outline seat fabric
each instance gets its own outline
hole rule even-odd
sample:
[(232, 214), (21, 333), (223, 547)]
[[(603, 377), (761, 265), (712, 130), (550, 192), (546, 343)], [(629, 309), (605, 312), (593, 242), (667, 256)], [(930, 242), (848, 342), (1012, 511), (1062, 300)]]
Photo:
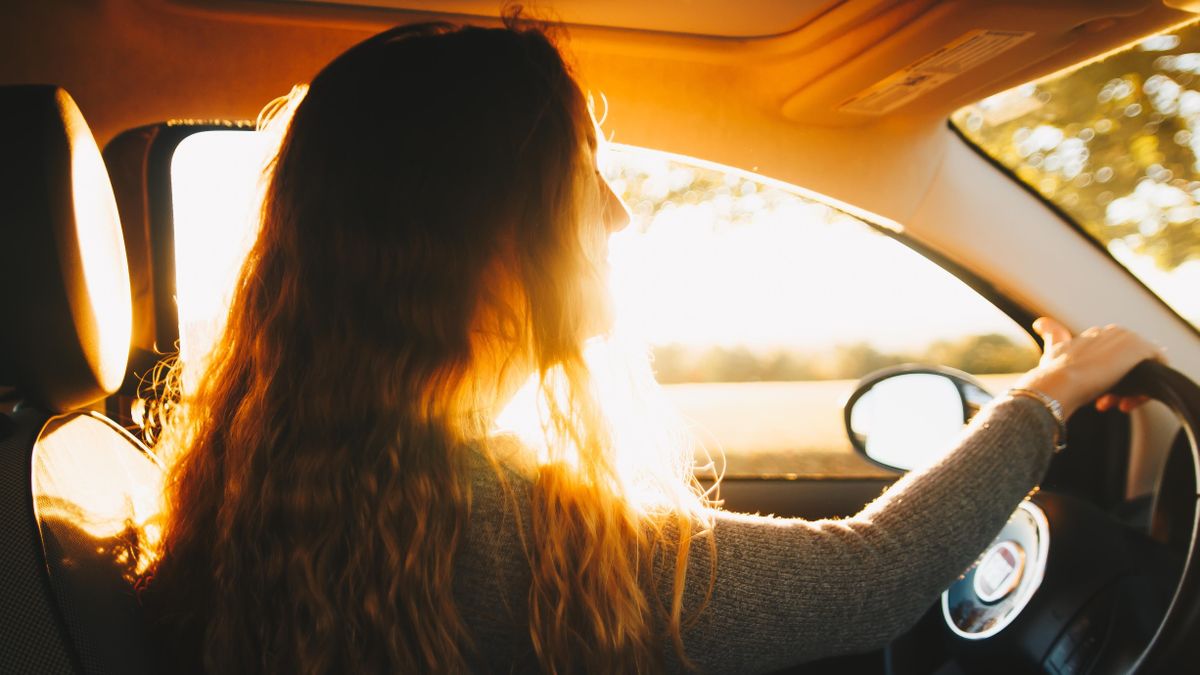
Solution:
[(0, 537), (4, 538), (0, 546), (0, 645), (0, 673), (26, 673), (67, 674), (80, 672), (69, 646), (56, 605), (53, 600), (30, 495), (31, 455), (29, 451), (48, 416), (36, 410), (25, 409), (10, 416), (0, 416)]

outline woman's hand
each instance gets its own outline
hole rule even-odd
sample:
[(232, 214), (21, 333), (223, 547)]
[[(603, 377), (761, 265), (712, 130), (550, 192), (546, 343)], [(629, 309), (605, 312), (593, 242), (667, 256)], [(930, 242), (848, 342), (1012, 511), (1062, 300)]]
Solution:
[(1036, 389), (1059, 401), (1067, 418), (1081, 406), (1096, 398), (1096, 408), (1104, 411), (1116, 407), (1127, 413), (1145, 401), (1144, 397), (1123, 397), (1107, 392), (1132, 368), (1145, 359), (1155, 359), (1165, 363), (1165, 357), (1161, 348), (1138, 335), (1119, 326), (1092, 327), (1073, 337), (1065, 326), (1053, 319), (1042, 317), (1034, 321), (1033, 328), (1044, 339), (1045, 347), (1039, 365), (1024, 375), (1015, 386)]

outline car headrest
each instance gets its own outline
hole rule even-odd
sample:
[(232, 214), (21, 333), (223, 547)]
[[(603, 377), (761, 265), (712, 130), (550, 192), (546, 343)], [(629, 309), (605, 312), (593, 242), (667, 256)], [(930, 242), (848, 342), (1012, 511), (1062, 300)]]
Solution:
[(77, 408), (107, 396), (121, 384), (127, 361), (132, 320), (128, 270), (120, 223), (110, 181), (96, 142), (72, 98), (61, 88), (47, 85), (0, 86), (0, 362), (0, 386), (15, 386), (19, 398), (57, 412)]

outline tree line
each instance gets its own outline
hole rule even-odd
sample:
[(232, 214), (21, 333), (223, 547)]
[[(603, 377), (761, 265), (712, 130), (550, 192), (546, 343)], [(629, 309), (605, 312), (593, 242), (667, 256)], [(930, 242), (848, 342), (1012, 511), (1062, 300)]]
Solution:
[(809, 351), (784, 349), (758, 350), (743, 346), (695, 348), (677, 344), (655, 346), (652, 351), (654, 367), (658, 381), (665, 384), (708, 382), (804, 381), (819, 380), (856, 379), (881, 368), (912, 362), (944, 365), (975, 374), (992, 374), (1022, 372), (1036, 365), (1039, 353), (1030, 345), (1021, 344), (1002, 334), (985, 334), (933, 342), (922, 350), (903, 352), (882, 351), (865, 341), (837, 346), (827, 350)]

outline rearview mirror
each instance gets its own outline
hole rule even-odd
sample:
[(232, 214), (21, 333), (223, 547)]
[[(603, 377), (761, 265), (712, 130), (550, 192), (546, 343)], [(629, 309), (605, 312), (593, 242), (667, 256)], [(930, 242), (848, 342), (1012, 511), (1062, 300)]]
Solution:
[(873, 462), (891, 469), (905, 471), (922, 468), (936, 462), (947, 453), (966, 422), (992, 397), (976, 379), (966, 373), (945, 367), (910, 364), (876, 371), (863, 379), (845, 405), (844, 419), (847, 432), (854, 448)]

